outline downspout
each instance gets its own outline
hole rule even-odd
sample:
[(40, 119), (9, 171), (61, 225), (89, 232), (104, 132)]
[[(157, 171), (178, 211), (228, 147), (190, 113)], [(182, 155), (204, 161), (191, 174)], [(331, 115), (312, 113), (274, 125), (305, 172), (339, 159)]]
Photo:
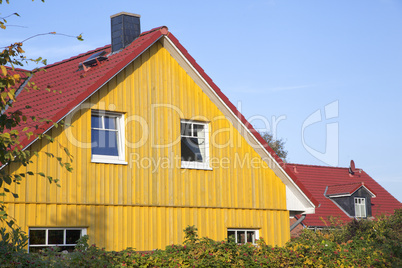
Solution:
[[(306, 215), (304, 214), (302, 214), (301, 218), (296, 221), (295, 223), (290, 226), (290, 231), (291, 231), (295, 228), (301, 223), (302, 223), (302, 222), (306, 217)], [(295, 218), (297, 219), (296, 216)]]

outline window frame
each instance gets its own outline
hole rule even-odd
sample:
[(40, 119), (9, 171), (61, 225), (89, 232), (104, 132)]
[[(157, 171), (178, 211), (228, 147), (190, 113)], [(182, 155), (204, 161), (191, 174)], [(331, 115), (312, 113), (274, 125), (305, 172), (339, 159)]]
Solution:
[[(181, 119), (180, 122), (180, 147), (181, 145), (183, 136), (187, 138), (194, 137), (192, 136), (187, 136), (183, 135), (182, 124), (191, 124), (202, 125), (204, 126), (205, 138), (204, 137), (205, 145), (205, 157), (202, 162), (192, 161), (188, 161), (181, 159), (181, 168), (186, 169), (195, 169), (208, 170), (212, 170), (212, 169), (209, 164), (209, 153), (210, 149), (209, 144), (209, 122), (199, 121)], [(180, 150), (180, 155), (181, 153), (181, 148)]]
[[(90, 136), (91, 134), (91, 162), (96, 163), (122, 164), (127, 165), (125, 153), (125, 147), (124, 143), (125, 139), (125, 118), (123, 113), (119, 113), (107, 111), (97, 110), (91, 110), (91, 125), (90, 127), (91, 131)], [(102, 118), (102, 124), (104, 124), (104, 117), (112, 117), (116, 119), (116, 123), (117, 141), (116, 140), (117, 146), (118, 156), (105, 155), (97, 154), (93, 154), (92, 149), (92, 132), (94, 129), (103, 130), (98, 128), (93, 128), (92, 123), (92, 116), (98, 116)]]
[[(362, 197), (354, 197), (354, 201), (355, 217), (360, 218), (365, 218), (367, 217), (367, 213), (366, 198)], [(364, 211), (364, 215), (361, 215), (361, 212)], [(360, 203), (357, 202), (359, 199)], [(363, 210), (362, 208), (363, 206)]]
[[(87, 228), (81, 227), (33, 227), (28, 229), (28, 253), (30, 250), (30, 248), (35, 247), (61, 247), (68, 246), (70, 247), (78, 245), (76, 244), (66, 244), (67, 238), (67, 230), (81, 230), (81, 237), (87, 234)], [(36, 244), (32, 245), (30, 239), (30, 237), (31, 231), (35, 231), (38, 230), (45, 230), (45, 244)], [(49, 244), (49, 230), (63, 230), (63, 244)]]
[[(235, 228), (228, 228), (227, 231), (227, 238), (229, 238), (229, 231), (234, 231), (235, 233), (235, 243), (238, 244), (242, 244), (244, 243), (238, 243), (237, 238), (237, 233), (240, 232), (244, 232), (245, 234), (245, 238), (246, 240), (244, 244), (245, 244), (250, 243), (254, 245), (258, 244), (256, 242), (259, 238), (259, 229), (253, 229)], [(247, 241), (247, 235), (246, 233), (247, 231), (254, 232), (255, 235), (254, 240), (255, 241)]]

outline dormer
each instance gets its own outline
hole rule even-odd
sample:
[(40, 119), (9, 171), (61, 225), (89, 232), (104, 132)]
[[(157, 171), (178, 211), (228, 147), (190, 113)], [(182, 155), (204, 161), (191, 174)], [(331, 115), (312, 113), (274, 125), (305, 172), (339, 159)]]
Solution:
[(356, 183), (340, 184), (327, 186), (324, 195), (332, 201), (346, 213), (349, 217), (362, 218), (367, 218), (372, 216), (371, 199), (376, 197), (373, 191), (368, 188), (363, 182), (354, 182)]

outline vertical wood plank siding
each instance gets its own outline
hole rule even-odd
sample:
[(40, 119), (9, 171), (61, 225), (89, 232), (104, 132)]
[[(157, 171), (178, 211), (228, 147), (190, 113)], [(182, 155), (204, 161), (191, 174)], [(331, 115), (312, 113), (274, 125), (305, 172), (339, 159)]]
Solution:
[[(30, 176), (19, 185), (12, 186), (20, 196), (17, 200), (9, 196), (3, 198), (10, 213), (27, 232), (29, 227), (46, 226), (74, 226), (87, 227), (91, 242), (110, 250), (121, 250), (127, 247), (132, 247), (138, 250), (152, 250), (183, 241), (183, 229), (188, 225), (196, 225), (200, 235), (219, 240), (226, 238), (228, 228), (259, 228), (261, 236), (270, 244), (283, 245), (289, 238), (289, 216), (286, 206), (285, 186), (217, 107), (161, 44), (156, 43), (78, 108), (72, 117), (72, 125), (67, 128), (52, 129), (49, 133), (55, 140), (54, 144), (42, 139), (34, 143), (28, 150), (39, 151), (39, 157), (32, 157), (33, 163), (27, 167), (13, 165), (6, 167), (10, 173), (24, 171), (43, 172), (55, 178), (60, 178), (61, 187), (48, 183), (46, 179), (39, 176)], [(127, 122), (125, 128), (126, 143), (125, 150), (127, 165), (91, 163), (91, 109), (107, 110), (123, 113)], [(214, 159), (213, 170), (180, 169), (180, 119), (196, 119), (209, 122), (210, 157)], [(58, 143), (67, 146), (74, 158), (73, 173), (67, 172), (52, 159), (45, 156), (44, 151), (60, 156), (64, 154)]]

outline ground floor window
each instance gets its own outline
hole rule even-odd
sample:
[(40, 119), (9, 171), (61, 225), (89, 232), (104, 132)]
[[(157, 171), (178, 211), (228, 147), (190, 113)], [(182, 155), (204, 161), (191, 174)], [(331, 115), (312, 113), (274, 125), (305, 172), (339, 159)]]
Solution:
[(72, 252), (78, 240), (81, 236), (86, 235), (86, 228), (29, 228), (29, 252), (38, 252), (46, 247), (50, 247), (57, 246), (63, 251), (68, 250), (66, 251)]
[(249, 243), (256, 244), (256, 240), (258, 239), (258, 230), (254, 229), (228, 229), (227, 234), (228, 238), (231, 237), (233, 237), (234, 238), (236, 243), (241, 244)]

